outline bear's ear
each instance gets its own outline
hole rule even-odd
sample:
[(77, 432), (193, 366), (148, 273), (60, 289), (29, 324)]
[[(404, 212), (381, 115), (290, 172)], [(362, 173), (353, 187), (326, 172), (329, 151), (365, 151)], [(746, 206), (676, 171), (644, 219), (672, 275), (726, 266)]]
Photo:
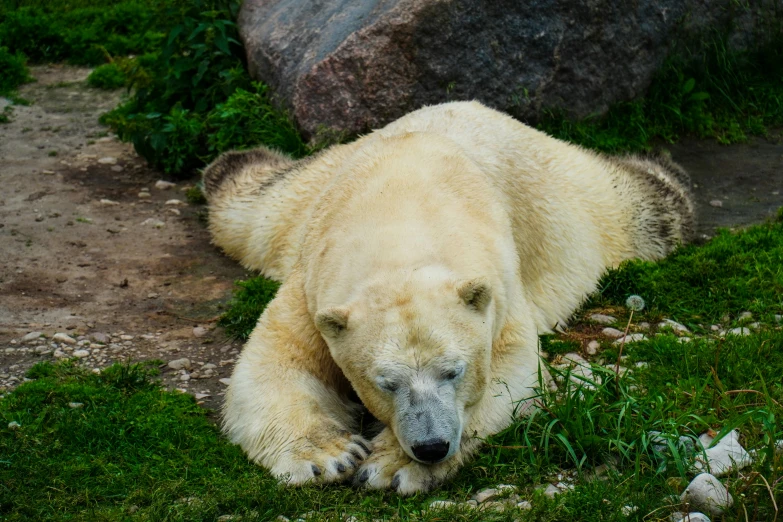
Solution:
[(349, 312), (347, 308), (341, 307), (334, 307), (323, 310), (317, 312), (315, 316), (315, 325), (323, 336), (331, 338), (337, 337), (340, 334), (347, 328), (347, 324)]
[(477, 278), (458, 283), (457, 288), (457, 292), (461, 299), (470, 307), (480, 312), (485, 311), (490, 302), (492, 297), (491, 287), (485, 278)]

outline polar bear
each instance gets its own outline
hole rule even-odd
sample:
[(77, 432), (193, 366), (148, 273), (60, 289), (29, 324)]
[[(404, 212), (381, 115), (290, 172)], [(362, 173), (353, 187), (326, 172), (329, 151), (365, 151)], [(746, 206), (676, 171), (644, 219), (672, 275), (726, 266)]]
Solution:
[[(694, 211), (686, 172), (667, 159), (638, 157), (609, 158), (557, 140), (476, 102), (457, 102), (422, 108), (350, 144), (335, 146), (300, 162), (266, 148), (224, 154), (203, 172), (214, 243), (245, 266), (284, 283), (259, 320), (235, 366), (224, 404), (224, 432), (255, 461), (289, 484), (348, 480), (373, 488), (392, 488), (403, 495), (428, 490), (451, 476), (477, 450), (482, 439), (501, 430), (530, 408), (539, 382), (538, 335), (567, 320), (607, 269), (629, 258), (659, 259), (691, 236)], [(384, 427), (371, 441), (363, 438), (358, 422), (364, 406)]]

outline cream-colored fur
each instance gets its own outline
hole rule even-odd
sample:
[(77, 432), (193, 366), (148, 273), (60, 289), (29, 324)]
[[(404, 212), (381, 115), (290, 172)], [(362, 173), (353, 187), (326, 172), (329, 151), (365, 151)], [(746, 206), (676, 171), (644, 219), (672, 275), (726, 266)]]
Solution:
[[(343, 480), (353, 475), (364, 485), (407, 493), (428, 489), (451, 475), (479, 447), (479, 440), (502, 429), (529, 406), (538, 377), (537, 336), (566, 321), (606, 269), (632, 257), (659, 259), (691, 234), (693, 212), (684, 172), (669, 161), (640, 158), (610, 159), (554, 139), (473, 101), (426, 107), (348, 145), (335, 146), (313, 158), (297, 163), (265, 149), (218, 159), (205, 172), (214, 242), (246, 266), (284, 282), (252, 333), (233, 374), (224, 409), (224, 431), (256, 461), (290, 483)], [(356, 423), (360, 406), (351, 400), (353, 389), (369, 411), (387, 427), (370, 442), (361, 438)], [(423, 462), (420, 451), (429, 437), (449, 444), (449, 456), (434, 464)]]

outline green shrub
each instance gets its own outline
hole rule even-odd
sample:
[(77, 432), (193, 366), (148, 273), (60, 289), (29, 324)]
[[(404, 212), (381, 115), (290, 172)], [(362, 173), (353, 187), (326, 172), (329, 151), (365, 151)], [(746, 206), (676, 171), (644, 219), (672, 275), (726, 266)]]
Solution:
[(301, 157), (307, 153), (307, 149), (295, 127), (288, 116), (272, 105), (268, 95), (268, 86), (258, 83), (254, 83), (251, 91), (238, 88), (225, 103), (219, 104), (209, 114), (206, 122), (209, 128), (208, 142), (210, 151), (218, 153), (233, 149), (248, 148), (258, 144), (263, 144), (290, 153), (296, 157)]
[(11, 94), (18, 86), (31, 80), (28, 70), (25, 63), (25, 57), (19, 53), (11, 53), (7, 47), (0, 46), (0, 71), (3, 71), (0, 75), (0, 96), (5, 96)]
[(154, 2), (144, 2), (136, 0), (117, 3), (98, 7), (89, 5), (75, 7), (59, 2), (50, 2), (43, 5), (25, 6), (10, 10), (7, 5), (0, 13), (0, 41), (14, 52), (21, 52), (34, 62), (49, 62), (62, 61), (83, 65), (98, 65), (106, 61), (106, 56), (123, 56), (153, 51), (161, 46), (166, 29), (166, 19), (160, 16), (161, 8)]
[(108, 63), (100, 66), (93, 70), (88, 77), (87, 81), (90, 86), (102, 89), (111, 90), (120, 88), (124, 86), (127, 80), (125, 73), (119, 67), (116, 63)]
[(163, 49), (158, 55), (128, 74), (130, 86), (135, 90), (132, 99), (102, 117), (102, 121), (112, 127), (122, 139), (133, 143), (136, 151), (152, 165), (172, 175), (188, 175), (224, 150), (267, 144), (297, 156), (306, 155), (307, 149), (287, 116), (273, 106), (263, 85), (253, 83), (245, 70), (244, 51), (239, 41), (234, 20), (239, 3), (235, 0), (198, 0), (171, 7), (167, 11), (169, 20), (176, 20)]

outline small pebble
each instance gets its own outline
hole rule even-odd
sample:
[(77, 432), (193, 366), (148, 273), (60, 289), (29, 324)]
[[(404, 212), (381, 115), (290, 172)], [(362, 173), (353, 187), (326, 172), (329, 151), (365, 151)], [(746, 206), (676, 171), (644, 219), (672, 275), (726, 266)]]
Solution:
[(609, 327), (602, 330), (602, 334), (607, 337), (615, 338), (619, 338), (623, 337), (624, 333), (624, 332), (614, 328)]
[(156, 189), (161, 190), (166, 190), (171, 189), (176, 187), (176, 184), (174, 183), (162, 180), (158, 180), (154, 185)]
[(21, 426), (17, 421), (11, 421), (10, 423), (9, 421), (8, 428), (10, 430), (18, 430), (22, 427)]
[(190, 370), (191, 368), (191, 361), (187, 358), (181, 358), (179, 359), (173, 360), (168, 363), (168, 367), (175, 370), (183, 370), (181, 369)]
[(720, 200), (716, 199), (710, 201), (709, 204), (714, 207), (719, 208), (723, 206), (723, 202)]
[(60, 332), (55, 334), (52, 338), (52, 340), (59, 343), (63, 343), (71, 345), (76, 344), (77, 341), (68, 335), (64, 333)]
[(431, 502), (429, 506), (430, 509), (441, 509), (450, 508), (456, 506), (456, 502), (447, 500), (436, 500)]
[(613, 345), (629, 344), (630, 343), (642, 341), (646, 340), (648, 338), (644, 334), (638, 333), (634, 333), (618, 339), (613, 342)]
[(596, 340), (592, 340), (587, 346), (585, 350), (586, 354), (591, 355), (595, 355), (600, 347), (600, 343)]
[(100, 164), (105, 164), (112, 165), (117, 163), (117, 159), (113, 157), (104, 157), (99, 159), (96, 161)]
[(751, 333), (749, 328), (743, 327), (739, 327), (728, 330), (727, 334), (729, 335), (740, 336), (747, 336)]
[(618, 321), (615, 317), (603, 314), (593, 314), (589, 316), (590, 321), (596, 322), (600, 324), (609, 325), (616, 323)]
[(740, 313), (737, 320), (740, 322), (750, 321), (754, 318), (753, 317), (752, 313), (748, 311), (743, 311), (745, 312)]
[(69, 402), (68, 405), (69, 408), (74, 409), (80, 409), (84, 407), (84, 404), (79, 402)]
[(79, 358), (84, 358), (89, 356), (90, 352), (87, 350), (76, 350), (73, 352), (73, 356)]
[(177, 199), (170, 199), (165, 202), (165, 205), (173, 206), (177, 206), (184, 205), (186, 204), (182, 201)]
[(231, 378), (222, 378), (218, 381), (222, 384), (226, 385), (226, 386), (230, 385), (231, 380), (229, 379)]
[(42, 332), (35, 331), (27, 334), (21, 338), (21, 342), (25, 343), (28, 342), (39, 339), (43, 334), (42, 333)]
[(716, 516), (720, 515), (727, 509), (733, 505), (733, 498), (726, 488), (718, 478), (708, 473), (703, 473), (696, 476), (681, 495), (682, 502), (687, 504), (692, 507), (699, 509), (711, 515)]

